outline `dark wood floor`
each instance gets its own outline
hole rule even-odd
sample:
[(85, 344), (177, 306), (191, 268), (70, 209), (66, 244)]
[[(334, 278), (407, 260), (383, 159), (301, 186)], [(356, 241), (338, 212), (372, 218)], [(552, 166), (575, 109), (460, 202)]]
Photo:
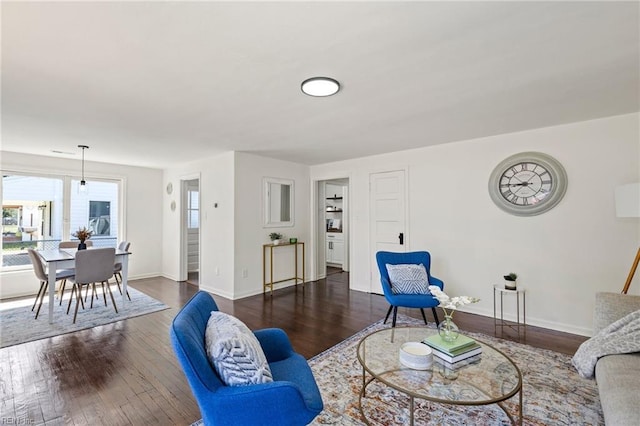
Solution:
[[(175, 282), (162, 278), (131, 281), (132, 286), (169, 305), (171, 309), (92, 329), (6, 348), (0, 350), (0, 424), (93, 425), (189, 425), (201, 416), (171, 349), (168, 333), (170, 323), (177, 311), (198, 289), (195, 285)], [(388, 306), (383, 297), (348, 290), (348, 273), (335, 273), (315, 283), (307, 283), (304, 292), (301, 287), (277, 290), (272, 297), (259, 295), (235, 301), (215, 297), (220, 309), (238, 317), (251, 328), (282, 327), (288, 334), (296, 350), (309, 359), (385, 316)], [(586, 338), (578, 336), (528, 326), (525, 344), (571, 354)], [(462, 329), (494, 335), (493, 319), (457, 312), (455, 321)], [(401, 313), (419, 318), (419, 311), (400, 309)]]

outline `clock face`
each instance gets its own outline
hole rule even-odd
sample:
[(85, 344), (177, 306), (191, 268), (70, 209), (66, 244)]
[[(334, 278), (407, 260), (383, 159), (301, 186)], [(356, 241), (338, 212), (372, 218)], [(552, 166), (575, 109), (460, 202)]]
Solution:
[(508, 202), (518, 206), (523, 206), (536, 204), (544, 200), (546, 196), (552, 192), (553, 183), (553, 177), (545, 167), (537, 163), (531, 162), (521, 162), (514, 165), (501, 174), (499, 186), (502, 197)]
[(500, 163), (494, 170), (489, 180), (489, 192), (492, 199), (497, 206), (509, 213), (521, 216), (529, 216), (543, 213), (552, 208), (560, 201), (566, 192), (567, 180), (566, 173), (560, 163), (552, 157), (542, 153), (532, 152), (526, 152), (511, 156)]

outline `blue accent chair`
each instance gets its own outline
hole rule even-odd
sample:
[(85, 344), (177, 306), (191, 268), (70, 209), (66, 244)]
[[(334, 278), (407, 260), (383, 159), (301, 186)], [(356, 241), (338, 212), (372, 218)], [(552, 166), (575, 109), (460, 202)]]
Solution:
[(402, 264), (423, 264), (426, 270), (430, 285), (434, 285), (444, 289), (444, 282), (432, 276), (430, 272), (430, 253), (425, 251), (407, 252), (393, 252), (381, 251), (376, 253), (376, 259), (381, 278), (381, 282), (385, 298), (391, 305), (386, 315), (384, 323), (386, 323), (392, 310), (393, 314), (392, 327), (396, 327), (397, 307), (420, 308), (425, 324), (427, 324), (424, 308), (431, 308), (437, 325), (439, 321), (435, 307), (439, 306), (439, 301), (430, 294), (396, 294), (392, 292), (392, 287), (386, 265), (389, 264), (395, 265)]
[(283, 330), (274, 328), (253, 331), (264, 351), (272, 373), (274, 381), (270, 383), (242, 386), (226, 386), (221, 380), (207, 357), (205, 343), (205, 332), (211, 311), (218, 310), (217, 304), (209, 293), (200, 291), (190, 299), (173, 320), (170, 330), (170, 335), (173, 348), (199, 406), (205, 425), (307, 425), (323, 410), (322, 398), (310, 368), (304, 357), (294, 352), (288, 337)]

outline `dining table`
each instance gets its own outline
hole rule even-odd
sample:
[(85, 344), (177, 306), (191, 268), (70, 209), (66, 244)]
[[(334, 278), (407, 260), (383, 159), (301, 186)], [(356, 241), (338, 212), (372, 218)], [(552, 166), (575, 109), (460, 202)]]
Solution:
[[(51, 249), (49, 250), (36, 250), (36, 252), (47, 266), (48, 286), (48, 296), (49, 300), (48, 313), (49, 323), (53, 323), (54, 298), (56, 290), (55, 286), (56, 280), (56, 271), (62, 269), (75, 269), (75, 255), (78, 249)], [(116, 248), (114, 265), (121, 262), (122, 268), (121, 272), (122, 278), (122, 296), (123, 304), (127, 303), (128, 263), (130, 252)], [(93, 248), (87, 248), (89, 251)]]

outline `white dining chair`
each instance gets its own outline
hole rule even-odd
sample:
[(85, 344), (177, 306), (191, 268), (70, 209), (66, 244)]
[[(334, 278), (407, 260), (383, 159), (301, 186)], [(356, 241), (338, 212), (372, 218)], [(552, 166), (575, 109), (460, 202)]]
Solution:
[[(40, 282), (40, 287), (37, 295), (31, 310), (35, 309), (39, 297), (41, 299), (37, 309), (35, 318), (37, 319), (45, 296), (48, 288), (48, 277), (45, 272), (45, 268), (40, 258), (34, 249), (28, 249), (28, 253), (36, 276)], [(64, 270), (56, 271), (56, 281), (66, 281), (74, 276), (74, 270)]]
[[(114, 265), (114, 277), (116, 281), (119, 292), (122, 294), (121, 284), (122, 278), (121, 271), (122, 273), (122, 264), (123, 263), (119, 262)], [(122, 241), (118, 246), (118, 250), (127, 251), (128, 253), (131, 243), (126, 241)], [(127, 297), (131, 302), (131, 298), (127, 289)]]
[(82, 286), (92, 286), (91, 308), (96, 294), (96, 283), (101, 283), (105, 306), (107, 305), (106, 292), (108, 291), (116, 313), (118, 312), (116, 304), (108, 282), (114, 273), (115, 253), (115, 248), (100, 248), (89, 250), (81, 250), (76, 253), (75, 262), (75, 276), (69, 280), (74, 283), (68, 305), (67, 312), (68, 314), (74, 294), (76, 297), (76, 303), (73, 323), (77, 322), (76, 321), (79, 304), (82, 302)]

